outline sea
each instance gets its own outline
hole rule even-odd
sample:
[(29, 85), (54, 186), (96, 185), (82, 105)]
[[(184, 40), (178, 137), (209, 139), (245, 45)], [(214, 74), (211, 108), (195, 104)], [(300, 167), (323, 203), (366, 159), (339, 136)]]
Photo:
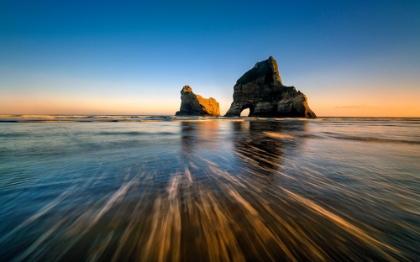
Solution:
[(131, 116), (0, 115), (0, 261), (420, 261), (420, 118), (355, 118), (321, 117), (313, 119), (267, 118), (245, 117), (230, 118), (218, 117)]

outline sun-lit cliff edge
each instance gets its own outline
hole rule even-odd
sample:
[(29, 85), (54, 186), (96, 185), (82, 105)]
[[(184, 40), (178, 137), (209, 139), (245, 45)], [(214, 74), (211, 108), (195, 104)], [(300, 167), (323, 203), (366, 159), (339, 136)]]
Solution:
[(219, 103), (215, 99), (211, 97), (208, 99), (204, 98), (198, 94), (194, 94), (190, 86), (187, 85), (182, 88), (181, 93), (181, 105), (180, 110), (176, 112), (176, 116), (220, 116)]

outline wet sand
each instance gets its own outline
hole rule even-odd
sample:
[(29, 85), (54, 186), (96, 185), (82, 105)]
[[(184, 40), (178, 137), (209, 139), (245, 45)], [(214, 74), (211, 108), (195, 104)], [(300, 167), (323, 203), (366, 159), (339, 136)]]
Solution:
[(391, 122), (297, 120), (267, 121), (180, 121), (141, 123), (18, 123), (0, 125), (0, 141), (4, 142), (0, 152), (1, 190), (2, 205), (0, 216), (3, 222), (0, 228), (0, 255), (7, 261), (323, 261), (416, 261), (420, 256), (418, 245), (420, 238), (420, 164), (414, 160), (420, 157), (419, 123)]

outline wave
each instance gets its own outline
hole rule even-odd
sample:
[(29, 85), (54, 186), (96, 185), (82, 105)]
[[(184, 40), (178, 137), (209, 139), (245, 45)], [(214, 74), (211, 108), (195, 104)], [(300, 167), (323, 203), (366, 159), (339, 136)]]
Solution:
[(405, 121), (410, 122), (414, 121), (415, 122), (419, 122), (420, 118), (418, 117), (319, 117), (314, 120), (323, 121)]
[[(341, 134), (330, 132), (324, 132), (327, 136), (332, 138), (345, 140), (349, 140), (365, 142), (388, 143), (397, 143), (416, 144), (420, 144), (420, 140), (393, 139), (389, 138), (371, 137), (357, 136)], [(323, 136), (313, 134), (299, 133), (289, 133), (269, 132), (262, 132), (266, 135), (273, 138), (282, 139), (308, 138), (323, 138)]]
[(369, 117), (320, 117), (315, 119), (299, 118), (286, 118), (264, 117), (231, 117), (195, 116), (184, 116), (162, 115), (29, 115), (16, 115), (4, 114), (0, 116), (0, 123), (55, 123), (92, 122), (152, 122), (173, 121), (192, 122), (209, 121), (213, 120), (234, 122), (251, 121), (272, 122), (305, 121), (326, 121), (342, 123), (363, 122), (374, 122), (373, 126), (381, 122), (387, 122), (388, 124), (383, 123), (379, 125), (395, 125), (389, 122), (404, 122), (412, 124), (417, 124), (420, 122), (420, 118), (406, 117), (379, 117), (375, 118)]
[(147, 135), (173, 135), (178, 133), (172, 132), (144, 132), (136, 131), (132, 131), (130, 132), (100, 132), (96, 134), (98, 135), (102, 135), (106, 136), (111, 135), (109, 136), (118, 135), (134, 136)]
[(373, 137), (354, 136), (346, 135), (341, 135), (335, 134), (333, 135), (328, 135), (331, 137), (338, 139), (349, 140), (367, 142), (386, 143), (397, 143), (416, 144), (420, 144), (420, 141), (416, 140), (412, 140), (394, 139), (387, 138)]

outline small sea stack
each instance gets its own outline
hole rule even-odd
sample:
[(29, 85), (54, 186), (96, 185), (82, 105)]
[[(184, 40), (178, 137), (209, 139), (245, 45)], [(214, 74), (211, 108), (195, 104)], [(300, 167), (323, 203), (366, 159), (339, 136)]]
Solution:
[(194, 94), (192, 88), (186, 84), (181, 91), (181, 105), (180, 110), (176, 112), (175, 116), (220, 116), (219, 103), (215, 99), (211, 97), (207, 99), (197, 94)]
[(234, 87), (233, 101), (225, 116), (239, 116), (244, 109), (249, 109), (249, 116), (276, 117), (298, 117), (315, 118), (316, 114), (309, 108), (307, 97), (293, 86), (284, 86), (281, 80), (276, 60), (271, 56), (266, 60), (256, 63), (254, 67), (248, 71), (238, 79)]

